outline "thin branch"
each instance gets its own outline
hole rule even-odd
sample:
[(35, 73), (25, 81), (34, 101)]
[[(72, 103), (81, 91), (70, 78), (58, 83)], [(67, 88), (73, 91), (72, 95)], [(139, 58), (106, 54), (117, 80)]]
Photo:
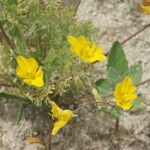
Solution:
[[(127, 38), (121, 42), (120, 42), (122, 45), (129, 41), (130, 40), (134, 37), (142, 32), (146, 29), (150, 27), (150, 23), (144, 26), (139, 30)], [(105, 53), (104, 55), (108, 56), (109, 54), (109, 52)]]
[(112, 93), (102, 96), (102, 99), (107, 99), (105, 98), (113, 97), (113, 93)]
[(51, 150), (51, 140), (52, 136), (51, 133), (48, 137), (48, 150)]
[[(54, 80), (52, 83), (52, 84), (56, 84), (66, 79), (70, 78), (71, 79), (76, 76), (81, 76), (81, 72), (80, 74), (80, 71), (74, 69), (71, 71), (73, 72), (67, 75), (65, 75), (59, 78)], [(90, 66), (89, 66), (83, 70), (85, 71), (83, 72), (88, 72), (90, 68)], [(95, 83), (93, 82), (90, 83), (94, 86), (95, 86)], [(86, 75), (87, 74), (82, 74), (82, 75)]]
[(65, 76), (59, 78), (59, 79), (54, 80), (52, 84), (56, 84), (69, 78), (71, 78), (75, 75), (74, 74), (70, 74)]
[(123, 45), (124, 44), (137, 35), (146, 29), (150, 27), (150, 24), (146, 24), (148, 25), (143, 26), (143, 28), (142, 28), (130, 36), (126, 39), (121, 42), (119, 42)]
[(4, 28), (1, 26), (0, 25), (0, 30), (8, 44), (10, 46), (12, 50), (15, 50), (15, 44), (13, 42), (6, 33)]
[(81, 0), (78, 0), (77, 4), (75, 8), (75, 13), (77, 13), (77, 11), (81, 2)]
[(0, 83), (0, 87), (17, 87), (15, 85), (3, 83)]
[(119, 118), (116, 119), (115, 128), (115, 134), (117, 143), (119, 143), (120, 139), (120, 137), (119, 132), (120, 134), (119, 129)]
[(136, 85), (137, 86), (141, 86), (145, 84), (150, 82), (150, 79), (148, 79)]

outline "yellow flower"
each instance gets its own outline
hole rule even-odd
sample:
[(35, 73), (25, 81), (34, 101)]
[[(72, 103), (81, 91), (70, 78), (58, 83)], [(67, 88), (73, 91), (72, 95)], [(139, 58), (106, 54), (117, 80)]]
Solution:
[(54, 124), (54, 126), (51, 134), (54, 135), (64, 126), (68, 123), (68, 122), (74, 115), (72, 111), (70, 110), (65, 109), (67, 110), (63, 110), (56, 105), (56, 103), (51, 101), (52, 109), (51, 108), (52, 116), (56, 118), (57, 118), (57, 120)]
[(23, 80), (26, 84), (31, 85), (33, 85), (37, 87), (42, 87), (44, 85), (43, 76), (43, 72), (42, 70), (38, 65), (37, 61), (33, 58), (26, 58), (22, 56), (17, 56), (16, 58), (18, 65), (18, 66), (16, 70), (16, 75), (21, 78), (23, 78)]
[(147, 6), (141, 5), (141, 9), (144, 14), (150, 14), (150, 6)]
[(114, 96), (116, 99), (116, 105), (120, 107), (125, 110), (129, 110), (132, 106), (132, 102), (136, 99), (137, 95), (138, 94), (133, 93), (136, 91), (136, 87), (134, 86), (132, 82), (132, 78), (129, 76), (127, 76), (123, 81), (118, 83), (116, 86), (115, 93), (114, 91)]
[(85, 37), (81, 35), (82, 36), (80, 36), (76, 38), (72, 36), (69, 36), (67, 37), (68, 41), (71, 45), (71, 51), (73, 51), (77, 56), (83, 60), (88, 62), (91, 63), (101, 60), (102, 61), (106, 60), (106, 56), (102, 54), (103, 50), (101, 47), (99, 47), (95, 44), (87, 40), (86, 39)]

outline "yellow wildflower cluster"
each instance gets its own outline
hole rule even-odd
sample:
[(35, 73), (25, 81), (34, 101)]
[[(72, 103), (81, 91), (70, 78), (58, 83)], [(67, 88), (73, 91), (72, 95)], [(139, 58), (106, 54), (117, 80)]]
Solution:
[(24, 83), (29, 84), (27, 85), (32, 85), (38, 87), (42, 87), (44, 85), (43, 76), (43, 72), (42, 70), (38, 65), (37, 61), (33, 58), (26, 58), (22, 56), (18, 56), (16, 59), (18, 64), (18, 66), (16, 70), (16, 73), (18, 77), (23, 78)]
[(132, 82), (132, 78), (129, 76), (127, 76), (123, 81), (118, 83), (116, 86), (115, 93), (114, 91), (114, 96), (116, 99), (116, 105), (120, 107), (125, 110), (129, 110), (132, 106), (134, 104), (132, 104), (135, 99), (137, 98), (137, 94), (135, 94), (136, 88), (133, 84)]
[(71, 51), (72, 51), (81, 59), (87, 62), (92, 63), (100, 60), (102, 61), (106, 60), (106, 56), (102, 54), (103, 50), (102, 48), (97, 46), (96, 44), (91, 42), (87, 40), (86, 39), (82, 34), (81, 36), (80, 36), (76, 38), (72, 36), (68, 36), (68, 38), (67, 38), (69, 43), (71, 44)]
[[(16, 58), (18, 65), (17, 69), (16, 70), (16, 75), (21, 78), (23, 78), (23, 80), (26, 84), (31, 85), (33, 85), (37, 87), (42, 87), (44, 85), (43, 76), (43, 72), (41, 68), (38, 65), (37, 61), (33, 58), (26, 58), (22, 56), (21, 56), (16, 57)], [(51, 101), (51, 107), (52, 105), (51, 113), (52, 111), (52, 116), (58, 119), (54, 124), (54, 127), (52, 131), (52, 135), (55, 135), (59, 130), (60, 129), (67, 124), (67, 123), (74, 115), (72, 111), (70, 110), (63, 110), (56, 105), (56, 103)]]
[(75, 116), (72, 111), (67, 109), (65, 110), (62, 109), (57, 106), (56, 103), (51, 101), (51, 105), (52, 107), (51, 111), (52, 113), (52, 117), (54, 117), (58, 120), (54, 123), (54, 126), (51, 134), (54, 135), (64, 126), (65, 126), (72, 117)]

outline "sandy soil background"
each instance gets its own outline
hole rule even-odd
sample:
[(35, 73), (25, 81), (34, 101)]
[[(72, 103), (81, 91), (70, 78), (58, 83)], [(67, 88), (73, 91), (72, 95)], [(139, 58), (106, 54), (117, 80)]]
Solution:
[[(140, 91), (146, 95), (143, 101), (143, 110), (136, 114), (132, 114), (124, 113), (120, 120), (120, 141), (118, 144), (114, 134), (115, 120), (107, 116), (101, 112), (93, 105), (87, 106), (78, 112), (79, 117), (75, 118), (52, 139), (52, 150), (148, 150), (150, 147), (150, 93), (149, 95), (150, 85), (147, 84), (140, 88)], [(91, 21), (97, 32), (101, 38), (98, 42), (103, 46), (106, 51), (110, 49), (112, 42), (117, 40), (121, 41), (148, 23), (150, 23), (150, 16), (139, 13), (139, 5), (141, 0), (81, 0), (77, 13), (77, 17), (79, 21)], [(48, 116), (45, 110), (29, 107), (25, 112), (22, 120), (20, 124), (16, 126), (16, 114), (18, 106), (17, 102), (10, 100), (9, 101), (1, 99), (0, 104), (0, 150), (39, 150), (46, 149), (40, 144), (34, 144), (30, 145), (27, 141), (28, 137), (32, 135), (39, 136), (41, 142), (47, 139), (49, 128), (49, 121)], [(131, 64), (141, 60), (144, 70), (143, 80), (150, 78), (150, 29), (148, 29), (143, 32), (124, 45), (125, 52)], [(105, 64), (100, 63), (95, 66), (96, 69), (101, 75), (105, 73)]]

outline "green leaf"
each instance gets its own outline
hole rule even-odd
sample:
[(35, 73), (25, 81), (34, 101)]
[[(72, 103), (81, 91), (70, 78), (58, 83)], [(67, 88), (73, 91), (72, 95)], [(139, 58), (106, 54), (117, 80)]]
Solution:
[(141, 103), (139, 99), (137, 99), (133, 101), (133, 106), (132, 110), (140, 110), (142, 108)]
[(125, 55), (124, 51), (120, 43), (119, 42), (115, 42), (112, 47), (110, 53), (108, 57), (108, 63), (107, 68), (109, 71), (109, 68), (112, 68), (116, 70), (121, 76), (125, 74), (128, 70), (128, 62)]
[(92, 89), (92, 94), (93, 94), (96, 101), (97, 102), (102, 102), (102, 99), (97, 89), (95, 88)]
[(14, 95), (3, 92), (0, 92), (0, 98), (13, 99), (18, 99), (21, 100), (19, 99), (26, 100), (24, 98)]
[(77, 89), (84, 89), (84, 84), (80, 76), (76, 76), (74, 80), (75, 81), (75, 85)]
[(106, 79), (100, 79), (98, 80), (97, 80), (95, 84), (96, 84), (97, 89), (100, 94), (103, 95), (110, 93), (112, 90), (110, 82)]
[(8, 0), (8, 3), (11, 5), (15, 4), (16, 5), (17, 4), (17, 0)]
[(112, 116), (112, 117), (119, 118), (121, 114), (122, 113), (118, 110), (114, 108), (102, 107), (101, 110), (102, 111)]
[(120, 80), (121, 82), (122, 76), (118, 73), (120, 72), (116, 72), (118, 71), (114, 68), (112, 68), (110, 67), (108, 71), (107, 77), (112, 87), (112, 89), (114, 89), (116, 85)]
[(135, 64), (130, 67), (127, 74), (132, 77), (133, 82), (135, 85), (141, 82), (142, 77), (143, 73), (143, 71), (141, 63), (137, 64)]
[(26, 108), (27, 105), (23, 104), (22, 104), (17, 113), (16, 120), (17, 126), (19, 124), (22, 118), (23, 113), (25, 108)]
[(23, 54), (24, 52), (21, 51), (25, 51), (27, 49), (25, 40), (22, 33), (20, 28), (18, 28), (20, 27), (15, 25), (9, 29), (9, 32), (12, 37), (13, 37), (16, 42), (16, 45), (18, 49), (20, 49), (21, 52), (20, 53), (22, 52)]

